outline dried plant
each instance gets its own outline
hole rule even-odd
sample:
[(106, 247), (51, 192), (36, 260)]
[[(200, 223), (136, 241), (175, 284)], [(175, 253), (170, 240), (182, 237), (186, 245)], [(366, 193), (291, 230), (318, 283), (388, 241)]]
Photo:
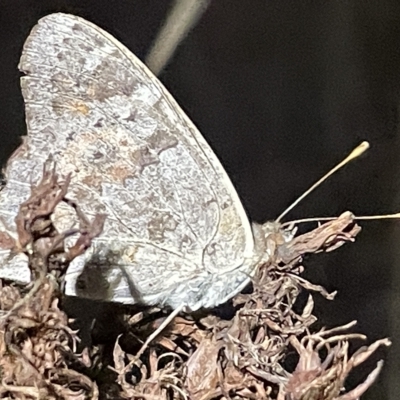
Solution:
[[(19, 240), (14, 250), (28, 254), (34, 281), (29, 287), (21, 287), (3, 282), (0, 292), (0, 304), (2, 312), (0, 339), (1, 397), (12, 399), (188, 399), (203, 400), (208, 399), (357, 400), (375, 380), (382, 367), (381, 361), (362, 384), (346, 393), (343, 390), (345, 380), (352, 369), (362, 363), (380, 346), (390, 346), (389, 339), (382, 339), (349, 355), (349, 342), (354, 339), (366, 339), (363, 335), (347, 332), (355, 323), (328, 330), (310, 331), (317, 318), (313, 314), (314, 292), (332, 300), (335, 295), (301, 278), (303, 254), (333, 250), (346, 242), (353, 241), (360, 230), (349, 211), (308, 233), (296, 237), (288, 243), (277, 241), (273, 262), (258, 269), (251, 294), (238, 294), (231, 303), (232, 318), (218, 316), (215, 312), (199, 315), (178, 317), (139, 358), (136, 353), (149, 331), (156, 329), (160, 312), (154, 309), (131, 313), (128, 308), (115, 306), (123, 323), (112, 348), (104, 344), (91, 345), (78, 351), (81, 332), (72, 329), (70, 320), (60, 306), (62, 277), (70, 261), (89, 247), (92, 239), (100, 234), (105, 217), (98, 214), (91, 223), (80, 211), (78, 203), (73, 206), (81, 223), (80, 229), (58, 234), (53, 226), (51, 216), (58, 203), (67, 200), (69, 178), (62, 180), (46, 165), (41, 183), (32, 189), (31, 197), (21, 205), (17, 220)], [(308, 292), (308, 300), (300, 313), (293, 309), (300, 292)], [(284, 365), (288, 355), (295, 351), (298, 355), (297, 365), (291, 370)], [(65, 250), (63, 239), (78, 232), (79, 237), (74, 246)]]

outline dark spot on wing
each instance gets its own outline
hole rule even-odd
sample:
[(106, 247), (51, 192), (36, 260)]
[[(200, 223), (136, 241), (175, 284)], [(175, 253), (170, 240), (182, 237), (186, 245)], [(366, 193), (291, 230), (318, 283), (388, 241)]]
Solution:
[(101, 77), (93, 82), (92, 90), (93, 90), (92, 94), (93, 98), (100, 101), (104, 101), (107, 99), (116, 95), (120, 95), (131, 96), (137, 83), (137, 80), (130, 71), (109, 60), (103, 60), (99, 66), (93, 71), (93, 75)]
[(98, 119), (100, 120), (97, 120), (93, 126), (97, 128), (102, 128), (104, 125), (104, 120), (102, 119)]
[(125, 120), (128, 122), (135, 122), (135, 121), (137, 117), (137, 110), (132, 110), (131, 109), (130, 114)]
[(157, 154), (146, 146), (142, 146), (130, 152), (131, 159), (138, 168), (138, 172), (141, 172), (145, 166), (146, 166), (159, 163), (159, 158)]
[(148, 137), (147, 141), (149, 145), (149, 147), (153, 150), (158, 154), (167, 149), (170, 148), (177, 146), (178, 142), (178, 141), (175, 136), (171, 135), (171, 134), (164, 130), (159, 130), (152, 135)]
[(147, 228), (150, 240), (157, 241), (163, 241), (166, 231), (174, 231), (178, 224), (171, 213), (167, 211), (155, 210), (148, 221)]

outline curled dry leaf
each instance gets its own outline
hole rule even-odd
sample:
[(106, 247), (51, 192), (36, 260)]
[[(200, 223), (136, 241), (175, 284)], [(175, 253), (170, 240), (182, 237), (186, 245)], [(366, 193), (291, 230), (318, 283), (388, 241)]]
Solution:
[(279, 256), (284, 263), (288, 264), (298, 257), (308, 253), (317, 253), (321, 251), (333, 251), (349, 241), (354, 241), (354, 239), (361, 230), (361, 227), (354, 222), (354, 215), (350, 212), (345, 212), (335, 219), (325, 224), (320, 225), (319, 227), (307, 233), (294, 238), (292, 241), (283, 244), (279, 248), (278, 252)]
[[(364, 339), (364, 335), (348, 334), (336, 335), (332, 332), (321, 331), (304, 337), (301, 342), (294, 336), (290, 337), (290, 342), (299, 354), (299, 361), (295, 370), (282, 390), (281, 397), (290, 400), (300, 400), (304, 399), (315, 400), (323, 399), (330, 400), (356, 400), (371, 386), (382, 366), (380, 361), (376, 368), (361, 385), (347, 393), (343, 393), (344, 383), (352, 369), (367, 359), (381, 346), (390, 346), (391, 342), (387, 339), (378, 340), (370, 346), (361, 349), (351, 357), (348, 353), (349, 341), (355, 338)], [(319, 352), (322, 348), (326, 350), (326, 354), (322, 360)]]
[(78, 336), (68, 325), (68, 317), (59, 307), (60, 292), (55, 277), (50, 274), (49, 260), (53, 252), (68, 254), (62, 246), (62, 240), (55, 246), (55, 241), (59, 235), (52, 223), (51, 216), (57, 206), (65, 197), (68, 186), (68, 179), (60, 180), (55, 171), (46, 162), (42, 181), (34, 187), (28, 200), (21, 204), (16, 221), (19, 238), (19, 249), (15, 247), (14, 251), (26, 251), (32, 271), (38, 272), (36, 281), (28, 292), (13, 286), (2, 286), (0, 293), (0, 303), (2, 310), (7, 312), (1, 317), (0, 348), (0, 361), (1, 375), (0, 394), (2, 398), (6, 397), (18, 399), (75, 399), (98, 398), (97, 385), (85, 375), (71, 368), (72, 364), (84, 366), (84, 362), (75, 351)]
[[(57, 206), (65, 196), (67, 192), (70, 179), (69, 174), (64, 181), (60, 182), (56, 173), (54, 164), (49, 160), (44, 165), (42, 178), (38, 185), (32, 186), (31, 195), (28, 199), (20, 205), (20, 210), (16, 218), (16, 224), (19, 243), (23, 250), (28, 244), (33, 242), (34, 236), (39, 235), (49, 237), (54, 236), (55, 230), (49, 218)], [(45, 232), (46, 228), (49, 231)]]
[(202, 340), (194, 353), (189, 358), (186, 364), (187, 369), (186, 374), (185, 385), (192, 399), (201, 399), (205, 395), (217, 390), (220, 378), (218, 359), (221, 343), (216, 342), (215, 338), (210, 337)]

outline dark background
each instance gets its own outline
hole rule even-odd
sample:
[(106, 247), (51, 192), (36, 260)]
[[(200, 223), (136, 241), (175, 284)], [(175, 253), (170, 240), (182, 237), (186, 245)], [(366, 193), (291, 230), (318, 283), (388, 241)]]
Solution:
[[(251, 218), (259, 222), (275, 218), (299, 195), (362, 140), (370, 140), (371, 148), (367, 154), (335, 175), (292, 212), (288, 219), (316, 216), (332, 216), (348, 209), (359, 215), (400, 211), (399, 201), (400, 147), (398, 135), (400, 80), (400, 4), (397, 0), (353, 1), (242, 1), (214, 0), (195, 28), (184, 41), (160, 78), (199, 128), (226, 168)], [(383, 374), (363, 399), (397, 399), (400, 394), (400, 277), (397, 247), (400, 239), (400, 225), (396, 220), (362, 223), (363, 231), (356, 241), (331, 254), (316, 256), (307, 261), (307, 277), (331, 290), (339, 290), (335, 302), (321, 301), (317, 302), (317, 313), (322, 324), (330, 327), (357, 319), (359, 323), (357, 330), (369, 336), (369, 341), (389, 335), (394, 342), (393, 347), (378, 354), (387, 360)], [(58, 11), (73, 13), (88, 19), (108, 31), (143, 59), (168, 12), (171, 1), (149, 0), (38, 1), (2, 0), (0, 7), (0, 158), (2, 165), (20, 142), (20, 136), (25, 134), (24, 114), (17, 67), (22, 46), (30, 30), (40, 17)], [(370, 361), (351, 377), (350, 386), (359, 382), (374, 366)]]

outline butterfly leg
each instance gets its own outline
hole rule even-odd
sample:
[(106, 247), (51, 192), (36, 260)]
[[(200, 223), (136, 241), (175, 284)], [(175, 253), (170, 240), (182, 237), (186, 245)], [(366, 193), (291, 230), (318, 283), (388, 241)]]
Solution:
[(148, 337), (136, 355), (135, 359), (133, 360), (135, 361), (140, 358), (140, 357), (144, 352), (152, 341), (160, 334), (185, 307), (185, 304), (181, 304), (178, 308), (174, 309), (155, 331)]

